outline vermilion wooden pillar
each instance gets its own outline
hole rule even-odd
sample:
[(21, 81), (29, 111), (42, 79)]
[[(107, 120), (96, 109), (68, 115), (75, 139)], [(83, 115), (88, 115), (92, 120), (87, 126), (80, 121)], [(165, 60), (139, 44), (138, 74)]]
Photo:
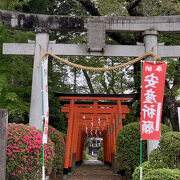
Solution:
[(106, 165), (108, 161), (107, 154), (107, 138), (108, 140), (107, 136), (107, 132), (103, 140), (104, 154), (104, 162)]
[[(103, 142), (104, 150), (104, 161), (113, 166), (114, 162), (114, 157), (116, 150), (116, 137), (118, 132), (122, 126), (122, 119), (125, 118), (125, 114), (130, 112), (129, 111), (126, 105), (121, 106), (121, 101), (129, 101), (133, 99), (130, 97), (116, 97), (118, 96), (113, 97), (109, 97), (102, 95), (103, 96), (96, 95), (98, 96), (81, 96), (77, 95), (73, 96), (69, 95), (70, 96), (65, 96), (61, 95), (59, 99), (66, 99), (70, 100), (70, 104), (65, 103), (61, 110), (66, 113), (66, 117), (69, 117), (68, 124), (66, 152), (64, 166), (64, 174), (68, 173), (68, 167), (75, 167), (75, 162), (82, 162), (83, 158), (83, 153), (85, 141), (86, 133), (86, 127), (88, 127), (88, 134), (90, 134), (91, 126), (91, 117), (93, 117), (93, 133), (92, 137), (96, 137), (97, 134), (101, 136), (99, 132), (101, 132), (104, 136)], [(117, 101), (117, 103), (113, 103), (110, 101)], [(96, 136), (94, 130), (98, 131)], [(85, 114), (86, 118), (82, 118)], [(101, 117), (101, 121), (97, 120)], [(76, 105), (74, 102), (76, 99)], [(83, 103), (81, 102), (83, 99)], [(77, 116), (78, 113), (78, 118)]]
[[(121, 101), (119, 100), (117, 100), (117, 111), (118, 125), (118, 129), (117, 133), (118, 133), (118, 132), (122, 127), (122, 112)], [(116, 134), (116, 135), (117, 135), (118, 134)]]
[(78, 130), (78, 132), (77, 145), (76, 158), (76, 162), (78, 162), (79, 152), (79, 143), (80, 135)]
[[(122, 122), (123, 124), (122, 119), (122, 110), (121, 101), (119, 100), (117, 100), (117, 111), (116, 115), (118, 123), (118, 127), (116, 135), (116, 137), (119, 131), (122, 127)], [(118, 164), (116, 163), (117, 168), (118, 166)]]
[(108, 152), (108, 161), (110, 165), (111, 163), (111, 147), (112, 149), (111, 144), (111, 134), (109, 126), (108, 127), (108, 148), (107, 146)]
[(84, 137), (82, 134), (81, 141), (81, 145), (80, 149), (81, 147), (80, 156), (80, 161), (84, 160), (83, 159), (83, 155), (84, 147), (85, 142)]
[(111, 161), (110, 162), (112, 166), (112, 157), (114, 146), (114, 138), (112, 128), (112, 123), (111, 125), (111, 129), (110, 133), (111, 141), (110, 139), (111, 145), (111, 155), (110, 153)]
[(114, 117), (113, 122), (113, 152), (115, 155), (116, 147), (116, 142), (115, 144), (116, 136), (116, 122)]
[[(69, 165), (68, 169), (69, 167), (69, 172), (71, 172), (72, 163), (73, 159), (75, 162), (74, 157), (74, 153), (73, 155), (74, 151), (75, 141), (75, 137), (77, 130), (76, 132), (77, 127), (76, 129), (77, 121), (76, 112), (74, 112), (72, 126), (72, 132), (71, 141), (70, 152)], [(74, 107), (73, 108), (74, 110)]]
[(77, 148), (76, 161), (78, 164), (80, 162), (80, 158), (81, 148), (81, 143), (82, 133), (80, 127), (79, 128), (78, 135), (77, 144)]
[(67, 137), (66, 144), (66, 150), (65, 154), (64, 169), (63, 174), (66, 175), (64, 174), (68, 174), (69, 161), (70, 155), (71, 142), (72, 132), (73, 119), (75, 118), (73, 118), (74, 114), (73, 108), (74, 104), (74, 100), (71, 100), (70, 105), (70, 113), (68, 123)]
[(115, 118), (111, 121), (113, 122), (112, 127), (112, 137), (113, 141), (112, 139), (113, 147), (112, 145), (113, 150), (112, 148), (111, 159), (112, 157), (111, 161), (111, 164), (113, 169), (116, 170), (115, 156), (116, 150), (116, 141), (115, 143), (116, 137), (116, 123)]
[(71, 168), (72, 166), (72, 171), (76, 170), (75, 169), (76, 160), (77, 150), (78, 137), (79, 125), (78, 126), (79, 120), (79, 114), (78, 116), (76, 112), (75, 114), (75, 121), (73, 131), (73, 139), (72, 144), (73, 142), (72, 147), (72, 163)]
[(108, 155), (108, 130), (106, 133), (106, 148), (105, 146), (106, 150), (106, 162), (108, 163), (109, 162)]
[(104, 157), (104, 163), (106, 160), (105, 147), (105, 138), (106, 140), (105, 136), (103, 139), (103, 145)]

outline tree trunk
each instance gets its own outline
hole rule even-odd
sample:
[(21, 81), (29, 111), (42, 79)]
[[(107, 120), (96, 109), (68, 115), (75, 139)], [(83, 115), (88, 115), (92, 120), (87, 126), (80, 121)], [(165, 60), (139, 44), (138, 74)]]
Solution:
[(94, 89), (92, 85), (91, 81), (89, 77), (89, 75), (88, 75), (86, 70), (83, 70), (83, 73), (86, 79), (86, 81), (87, 83), (91, 94), (94, 94)]

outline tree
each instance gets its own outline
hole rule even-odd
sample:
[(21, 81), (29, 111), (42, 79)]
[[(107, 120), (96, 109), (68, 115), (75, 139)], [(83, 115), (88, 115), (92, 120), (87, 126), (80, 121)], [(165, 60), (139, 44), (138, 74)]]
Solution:
[[(4, 108), (8, 109), (9, 113), (9, 121), (12, 122), (22, 122), (27, 123), (28, 121), (29, 108), (30, 96), (31, 88), (32, 66), (32, 57), (12, 56), (5, 56), (1, 54), (0, 55), (0, 60), (1, 58), (0, 65), (0, 108)], [(31, 32), (26, 32), (28, 33), (14, 31), (6, 29), (0, 24), (0, 49), (2, 49), (2, 43), (5, 42), (23, 42), (25, 39), (34, 38), (34, 34)]]
[[(109, 0), (104, 1), (100, 0), (93, 2), (89, 0), (76, 0), (82, 4), (85, 9), (93, 16), (110, 15), (127, 15), (134, 16), (167, 15), (178, 15), (180, 11), (180, 2), (175, 0), (164, 0), (152, 1), (132, 0), (116, 1), (113, 3)], [(165, 88), (164, 107), (163, 112), (166, 112), (167, 117), (169, 118), (173, 128), (173, 130), (178, 131), (178, 120), (177, 109), (180, 105), (176, 98), (179, 94), (179, 80), (180, 82), (179, 73), (180, 69), (179, 68), (179, 59), (175, 61), (171, 59), (168, 65), (168, 76), (171, 75), (170, 81), (166, 80)], [(119, 34), (115, 33), (108, 33), (109, 37), (121, 44), (134, 44), (137, 42), (142, 42), (142, 37), (140, 34), (136, 35), (132, 35), (132, 37), (127, 40), (127, 35), (124, 39), (123, 33)], [(137, 62), (134, 66), (134, 81), (135, 89), (140, 93), (140, 66)], [(163, 41), (168, 44), (171, 38), (166, 38), (167, 36), (172, 37), (173, 35), (172, 41), (174, 38), (178, 39), (179, 35), (169, 34), (171, 35), (160, 35), (159, 41)], [(140, 106), (138, 106), (137, 112), (141, 112), (139, 110)], [(169, 81), (171, 83), (172, 89), (170, 86)], [(176, 43), (172, 43), (175, 45), (177, 43), (176, 39)], [(179, 45), (179, 40), (178, 43)]]
[[(30, 100), (31, 92), (32, 76), (33, 56), (5, 56), (1, 54), (0, 55), (0, 108), (4, 108), (8, 109), (9, 113), (9, 122), (28, 123), (29, 118)], [(58, 64), (58, 62), (54, 62), (50, 61), (49, 66), (49, 90), (50, 112), (50, 124), (57, 127), (60, 130), (66, 132), (67, 124), (66, 118), (62, 114), (60, 111), (60, 104), (54, 96), (53, 91), (70, 91), (70, 85), (67, 84), (67, 68), (63, 65)], [(27, 42), (28, 39), (35, 40), (35, 32), (23, 32), (14, 30), (10, 30), (5, 28), (0, 23), (0, 49), (2, 49), (2, 43), (7, 42)], [(44, 5), (42, 9), (36, 6), (39, 2), (39, 6), (43, 1), (38, 1), (34, 2), (26, 0), (22, 1), (10, 1), (4, 0), (0, 2), (0, 8), (15, 11), (15, 10), (28, 12), (28, 9), (29, 3), (35, 3), (34, 6), (30, 6), (31, 11), (35, 11), (38, 10), (38, 12), (44, 13)], [(50, 3), (50, 1), (47, 1), (46, 4)], [(52, 39), (54, 34), (52, 34), (51, 37)], [(61, 78), (56, 79), (60, 76)], [(56, 71), (53, 69), (56, 68)]]

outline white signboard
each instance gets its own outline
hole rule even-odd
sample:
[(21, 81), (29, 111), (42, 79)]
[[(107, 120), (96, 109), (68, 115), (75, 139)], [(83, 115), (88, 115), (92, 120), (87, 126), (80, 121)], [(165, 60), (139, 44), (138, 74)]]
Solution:
[(180, 130), (180, 107), (178, 107), (178, 116), (179, 128), (179, 132)]
[(43, 143), (47, 143), (48, 129), (49, 113), (48, 95), (48, 57), (46, 56), (43, 61), (41, 66), (42, 74), (41, 73), (43, 81), (42, 87), (43, 86), (42, 88), (43, 92), (43, 102), (42, 100), (43, 104), (43, 111), (45, 111), (41, 114), (43, 114), (44, 129), (43, 138)]

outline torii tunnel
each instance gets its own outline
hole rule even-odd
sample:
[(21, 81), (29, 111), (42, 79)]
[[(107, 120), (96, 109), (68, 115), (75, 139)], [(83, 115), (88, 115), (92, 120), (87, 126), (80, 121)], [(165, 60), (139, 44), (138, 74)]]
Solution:
[(83, 158), (83, 152), (85, 143), (87, 138), (96, 137), (103, 139), (104, 159), (104, 163), (110, 165), (115, 168), (116, 165), (114, 156), (116, 151), (116, 145), (115, 140), (118, 132), (122, 127), (122, 121), (126, 118), (126, 114), (130, 113), (128, 106), (132, 104), (137, 98), (137, 94), (117, 94), (113, 95), (97, 94), (68, 94), (55, 92), (55, 96), (58, 96), (61, 101), (62, 106), (61, 111), (65, 113), (68, 120), (68, 125), (66, 145), (66, 149), (64, 165), (64, 174), (68, 174), (68, 172), (75, 169), (75, 165), (82, 162)]

